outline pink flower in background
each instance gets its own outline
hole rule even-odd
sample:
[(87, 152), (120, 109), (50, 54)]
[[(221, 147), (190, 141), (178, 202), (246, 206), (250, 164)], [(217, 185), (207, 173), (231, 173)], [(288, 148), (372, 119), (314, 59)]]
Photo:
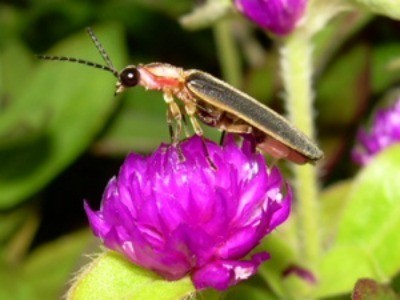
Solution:
[(298, 22), (302, 17), (305, 11), (308, 0), (235, 0), (235, 4), (239, 11), (241, 11), (248, 18), (259, 26), (277, 35), (281, 36), (289, 34), (296, 26)]
[(266, 252), (257, 253), (250, 257), (246, 257), (261, 240), (265, 236), (288, 218), (291, 204), (291, 192), (277, 168), (267, 169), (263, 155), (254, 152), (251, 141), (245, 139), (240, 148), (229, 135), (223, 147), (210, 141), (206, 142), (210, 157), (216, 168), (210, 166), (200, 137), (195, 136), (179, 144), (185, 159), (181, 159), (176, 147), (169, 145), (162, 145), (150, 156), (131, 154), (126, 158), (117, 177), (110, 180), (104, 194), (100, 211), (94, 212), (85, 202), (85, 208), (94, 234), (103, 240), (106, 246), (123, 254), (134, 263), (154, 271), (171, 281), (190, 275), (197, 289), (212, 287), (223, 290), (254, 274), (261, 263), (270, 257)]
[(369, 132), (363, 129), (360, 129), (357, 135), (358, 144), (354, 149), (352, 153), (353, 160), (361, 165), (365, 165), (379, 152), (393, 144), (400, 142), (400, 97), (393, 106), (385, 109), (378, 110), (375, 116)]

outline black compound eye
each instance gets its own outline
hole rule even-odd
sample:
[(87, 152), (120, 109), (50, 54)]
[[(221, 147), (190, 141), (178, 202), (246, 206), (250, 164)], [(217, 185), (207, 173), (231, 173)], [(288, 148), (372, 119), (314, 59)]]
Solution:
[(124, 69), (120, 72), (119, 79), (122, 85), (126, 87), (132, 87), (137, 85), (140, 79), (140, 74), (136, 67), (128, 67)]

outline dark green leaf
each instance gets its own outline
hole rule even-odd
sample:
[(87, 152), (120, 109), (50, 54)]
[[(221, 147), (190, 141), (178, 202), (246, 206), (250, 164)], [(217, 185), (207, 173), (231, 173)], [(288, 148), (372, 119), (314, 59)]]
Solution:
[(242, 283), (228, 290), (228, 291), (224, 299), (229, 300), (240, 300), (244, 299), (249, 300), (275, 300), (280, 299), (274, 295), (269, 291), (268, 291), (266, 285), (264, 288), (253, 286), (243, 283)]
[(348, 13), (344, 13), (337, 16), (327, 24), (325, 25), (324, 30), (317, 32), (314, 39), (315, 43), (315, 48), (313, 57), (316, 69), (317, 75), (326, 68), (326, 67), (349, 39), (354, 37), (361, 30), (365, 28), (373, 18), (374, 15), (365, 11), (360, 11), (356, 13), (352, 12)]
[[(166, 117), (166, 111), (167, 107), (163, 99), (162, 93), (157, 91), (147, 91), (140, 87), (126, 91), (126, 98), (120, 111), (107, 131), (95, 145), (95, 152), (103, 154), (125, 156), (128, 152), (135, 151), (146, 153), (152, 151), (162, 143), (169, 143), (170, 139)], [(202, 127), (205, 132), (205, 137), (218, 141), (220, 135), (218, 130), (203, 125)], [(187, 120), (187, 127), (190, 134), (194, 134), (189, 120)]]
[(400, 67), (398, 63), (394, 63), (399, 60), (400, 46), (398, 43), (393, 43), (391, 44), (383, 44), (375, 47), (373, 51), (372, 77), (372, 81), (374, 92), (378, 93), (382, 93), (393, 84), (400, 79)]
[[(23, 90), (14, 101), (12, 107), (4, 113), (0, 121), (0, 133), (7, 136), (19, 130), (34, 131), (22, 143), (7, 145), (0, 149), (0, 208), (13, 206), (39, 190), (86, 149), (99, 131), (103, 127), (114, 107), (116, 101), (113, 97), (115, 78), (103, 71), (71, 63), (59, 62), (42, 62), (26, 83)], [(87, 35), (83, 32), (76, 37), (66, 40), (49, 53), (85, 58), (92, 60), (99, 61), (100, 57)], [(115, 61), (115, 65), (120, 65), (125, 56), (123, 47), (121, 30), (114, 26), (108, 26), (96, 31), (110, 55)], [(36, 124), (32, 130), (32, 123)], [(9, 130), (7, 134), (3, 132)]]
[(33, 209), (30, 205), (26, 207), (22, 207), (18, 209), (8, 212), (0, 213), (0, 245), (4, 244), (11, 238), (13, 234), (16, 234), (25, 221), (33, 214)]
[(66, 285), (71, 278), (71, 275), (79, 261), (83, 252), (87, 245), (90, 238), (88, 231), (83, 231), (66, 236), (40, 247), (31, 254), (23, 264), (13, 265), (9, 264), (0, 266), (0, 299), (26, 300), (37, 299), (60, 299)]
[(345, 125), (353, 119), (357, 111), (357, 106), (359, 102), (365, 101), (365, 97), (368, 95), (369, 89), (366, 79), (368, 69), (369, 51), (368, 47), (364, 45), (358, 45), (343, 54), (325, 73), (318, 86), (318, 91), (317, 106), (319, 114), (319, 119), (325, 124)]
[[(15, 40), (13, 41), (9, 41), (0, 52), (0, 64), (2, 71), (0, 74), (0, 94), (7, 99), (11, 99), (22, 92), (29, 81), (31, 77), (32, 68), (34, 58), (31, 54), (20, 41)], [(3, 100), (2, 106), (5, 107), (9, 104)]]
[(82, 256), (91, 239), (91, 234), (87, 231), (81, 231), (61, 238), (53, 242), (44, 245), (31, 254), (22, 269), (22, 275), (23, 281), (20, 282), (19, 288), (29, 290), (30, 299), (59, 299), (62, 294), (65, 290), (66, 286), (71, 278), (80, 260), (85, 260)]
[(95, 151), (99, 153), (113, 155), (117, 154), (124, 155), (131, 151), (147, 152), (156, 147), (162, 142), (169, 142), (168, 127), (166, 121), (166, 105), (163, 100), (161, 92), (147, 91), (140, 87), (126, 91), (126, 98), (120, 111), (107, 131), (95, 145)]

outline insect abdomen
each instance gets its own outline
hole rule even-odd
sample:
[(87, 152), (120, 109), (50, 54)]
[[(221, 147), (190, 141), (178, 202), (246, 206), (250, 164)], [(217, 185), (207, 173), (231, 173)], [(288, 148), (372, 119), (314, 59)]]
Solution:
[(281, 116), (275, 112), (248, 95), (238, 90), (224, 82), (206, 73), (196, 70), (189, 70), (186, 76), (186, 87), (198, 98), (243, 120), (260, 131), (272, 137), (276, 140), (305, 156), (312, 161), (317, 161), (323, 157), (323, 153), (310, 139)]

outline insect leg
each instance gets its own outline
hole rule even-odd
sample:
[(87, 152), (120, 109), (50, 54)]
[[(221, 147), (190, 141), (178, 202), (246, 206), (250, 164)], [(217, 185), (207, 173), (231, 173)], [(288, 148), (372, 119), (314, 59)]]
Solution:
[(187, 103), (185, 103), (185, 110), (191, 122), (196, 135), (200, 136), (201, 138), (203, 148), (206, 155), (206, 158), (211, 167), (215, 170), (217, 169), (217, 168), (214, 163), (211, 159), (203, 134), (203, 131), (195, 116), (196, 110), (196, 104), (191, 102)]
[(172, 124), (172, 119), (174, 119), (176, 123), (176, 130), (173, 132), (172, 143), (176, 145), (177, 144), (182, 131), (182, 115), (180, 110), (179, 107), (174, 100), (172, 95), (169, 93), (164, 93), (164, 99), (168, 106), (168, 110), (170, 111), (171, 118), (171, 122)]
[(237, 122), (227, 119), (221, 119), (220, 122), (220, 126), (226, 131), (230, 133), (243, 134), (249, 134), (253, 132), (253, 130), (251, 126), (247, 124), (241, 122)]
[[(179, 107), (174, 100), (172, 95), (169, 93), (164, 93), (164, 99), (168, 106), (167, 113), (167, 120), (172, 141), (172, 145), (176, 147), (179, 158), (181, 162), (185, 161), (185, 158), (179, 143), (178, 142), (182, 129), (182, 115)], [(176, 129), (174, 132), (172, 125), (172, 120), (175, 120), (176, 124)]]
[(182, 114), (183, 125), (184, 133), (185, 133), (185, 137), (187, 138), (191, 135), (189, 133), (187, 120), (185, 114)]
[(195, 117), (196, 109), (196, 104), (191, 102), (187, 103), (185, 103), (185, 110), (191, 122), (193, 128), (197, 136), (203, 136), (203, 131), (200, 125)]
[(168, 107), (166, 113), (166, 118), (168, 126), (170, 138), (171, 140), (171, 142), (173, 142), (174, 132), (172, 124), (172, 114), (170, 109), (168, 105)]

